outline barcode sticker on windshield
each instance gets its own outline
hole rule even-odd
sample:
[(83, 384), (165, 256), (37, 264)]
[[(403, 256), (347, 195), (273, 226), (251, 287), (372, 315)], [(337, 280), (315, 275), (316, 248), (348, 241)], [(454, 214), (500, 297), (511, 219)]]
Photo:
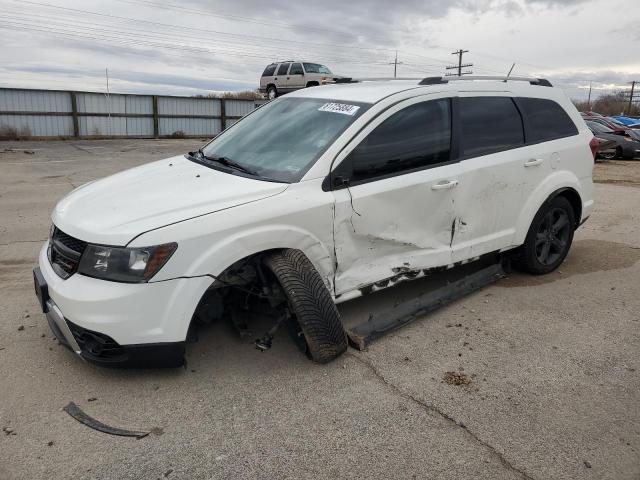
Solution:
[(319, 111), (339, 113), (347, 115), (352, 116), (357, 113), (360, 107), (355, 105), (344, 104), (338, 103), (327, 103), (323, 105), (323, 106), (319, 108)]

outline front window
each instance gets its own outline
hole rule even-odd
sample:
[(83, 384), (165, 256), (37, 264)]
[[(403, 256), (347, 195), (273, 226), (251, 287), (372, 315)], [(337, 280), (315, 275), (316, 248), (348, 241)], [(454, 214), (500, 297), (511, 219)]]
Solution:
[(333, 73), (325, 66), (320, 64), (312, 63), (304, 63), (304, 68), (306, 72), (306, 73), (325, 74), (330, 75)]
[(207, 157), (224, 157), (245, 167), (256, 173), (258, 177), (283, 182), (294, 182), (299, 180), (320, 156), (350, 124), (369, 108), (370, 104), (337, 101), (309, 98), (281, 98), (263, 106), (217, 137), (204, 147), (203, 152)]

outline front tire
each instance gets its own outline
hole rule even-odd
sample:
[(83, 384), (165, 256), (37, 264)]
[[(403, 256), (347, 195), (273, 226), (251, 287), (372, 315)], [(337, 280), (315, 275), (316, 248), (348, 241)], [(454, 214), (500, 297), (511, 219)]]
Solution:
[(557, 196), (544, 204), (536, 214), (528, 232), (524, 243), (518, 250), (514, 259), (514, 265), (519, 269), (535, 275), (547, 274), (555, 270), (565, 259), (571, 246), (575, 229), (575, 214), (569, 201), (561, 196)]
[(307, 257), (299, 250), (287, 249), (270, 255), (265, 258), (264, 263), (275, 276), (283, 290), (291, 310), (304, 336), (307, 347), (307, 354), (314, 362), (325, 363), (332, 361), (347, 350), (347, 338), (335, 304), (321, 277)]
[(270, 85), (267, 89), (267, 98), (270, 100), (274, 100), (276, 97), (277, 99), (278, 93), (276, 87), (272, 85)]

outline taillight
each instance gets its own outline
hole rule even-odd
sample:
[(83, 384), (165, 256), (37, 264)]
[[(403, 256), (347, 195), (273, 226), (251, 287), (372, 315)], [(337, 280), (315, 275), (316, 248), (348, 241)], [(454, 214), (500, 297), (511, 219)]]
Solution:
[(589, 143), (590, 149), (591, 149), (594, 160), (595, 160), (597, 154), (599, 142), (596, 137), (592, 137), (592, 138)]

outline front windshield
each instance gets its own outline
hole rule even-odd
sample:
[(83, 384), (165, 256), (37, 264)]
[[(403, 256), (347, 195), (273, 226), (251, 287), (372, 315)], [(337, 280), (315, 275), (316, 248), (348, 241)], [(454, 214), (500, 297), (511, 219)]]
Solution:
[(283, 97), (267, 104), (255, 111), (221, 134), (203, 148), (203, 153), (208, 157), (224, 157), (256, 173), (258, 177), (283, 182), (294, 182), (299, 180), (320, 156), (347, 127), (368, 108), (369, 104), (333, 101), (325, 99), (305, 98), (289, 98)]
[(307, 73), (326, 74), (331, 75), (332, 73), (326, 66), (318, 64), (312, 63), (303, 63), (306, 74)]

